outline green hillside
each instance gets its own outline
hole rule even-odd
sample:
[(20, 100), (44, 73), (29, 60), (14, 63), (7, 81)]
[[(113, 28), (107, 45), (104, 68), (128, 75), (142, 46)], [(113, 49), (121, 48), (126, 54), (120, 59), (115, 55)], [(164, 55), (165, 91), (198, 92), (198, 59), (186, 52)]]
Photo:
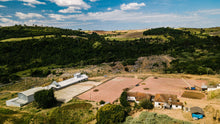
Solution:
[[(74, 67), (88, 65), (94, 65), (109, 62), (122, 61), (126, 64), (134, 64), (138, 57), (164, 54), (169, 55), (175, 58), (171, 63), (169, 68), (165, 65), (164, 73), (179, 73), (202, 74), (213, 74), (220, 73), (220, 38), (217, 36), (209, 36), (202, 37), (194, 34), (189, 31), (186, 31), (169, 28), (158, 28), (145, 31), (143, 34), (146, 36), (151, 35), (159, 35), (167, 38), (165, 43), (163, 39), (157, 38), (143, 38), (121, 42), (121, 41), (105, 39), (104, 36), (101, 36), (95, 33), (83, 35), (84, 33), (77, 31), (76, 32), (86, 38), (76, 37), (62, 37), (61, 35), (53, 37), (45, 37), (38, 39), (30, 39), (18, 42), (14, 41), (0, 43), (0, 66), (1, 82), (7, 83), (17, 79), (16, 72), (23, 71), (29, 69), (49, 66), (52, 65), (57, 65), (63, 67)], [(32, 70), (32, 76), (44, 76), (49, 74), (50, 70)], [(42, 27), (31, 27), (34, 31)], [(47, 27), (43, 27), (43, 28), (47, 29)], [(19, 34), (18, 37), (22, 37)]]
[(64, 29), (52, 27), (47, 27), (37, 26), (28, 26), (17, 25), (13, 26), (5, 27), (0, 27), (0, 40), (2, 40), (12, 38), (21, 38), (28, 37), (41, 36), (52, 35), (57, 35), (55, 36), (64, 35), (76, 35), (78, 36), (83, 34), (84, 33), (77, 30), (65, 29)]

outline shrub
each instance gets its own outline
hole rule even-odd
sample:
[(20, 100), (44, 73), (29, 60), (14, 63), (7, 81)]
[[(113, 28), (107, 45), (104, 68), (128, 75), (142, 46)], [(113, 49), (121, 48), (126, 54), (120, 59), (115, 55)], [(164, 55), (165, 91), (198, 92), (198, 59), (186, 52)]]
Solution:
[(104, 106), (99, 109), (96, 116), (97, 124), (112, 124), (119, 123), (124, 121), (126, 116), (125, 111), (122, 106), (118, 105), (116, 105), (108, 104)]
[(102, 104), (105, 104), (105, 101), (102, 100), (98, 103)]
[(144, 100), (140, 101), (140, 106), (144, 108), (145, 109), (153, 109), (154, 106), (153, 105), (151, 101), (147, 99), (142, 99)]
[(39, 107), (44, 108), (49, 108), (55, 105), (57, 101), (56, 100), (54, 96), (54, 92), (53, 89), (49, 89), (51, 90), (43, 90), (39, 91), (34, 94), (34, 98), (37, 103)]
[(120, 102), (123, 107), (127, 107), (130, 106), (128, 101), (127, 100), (127, 92), (124, 91), (124, 93), (123, 91), (120, 97)]
[(51, 71), (47, 69), (45, 70), (37, 69), (35, 70), (31, 70), (31, 76), (34, 77), (45, 77), (51, 73)]

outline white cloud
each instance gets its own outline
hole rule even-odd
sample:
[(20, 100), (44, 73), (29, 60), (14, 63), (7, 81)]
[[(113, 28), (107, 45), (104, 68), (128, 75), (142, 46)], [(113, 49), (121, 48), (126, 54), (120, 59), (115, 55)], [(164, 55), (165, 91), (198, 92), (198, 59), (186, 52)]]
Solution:
[(99, 0), (90, 0), (91, 2), (95, 2)]
[(86, 21), (92, 20), (107, 21), (111, 21), (126, 22), (124, 23), (131, 22), (150, 23), (155, 23), (155, 22), (159, 23), (168, 22), (182, 22), (197, 21), (199, 20), (199, 16), (189, 15), (185, 15), (169, 14), (151, 13), (133, 12), (128, 12), (121, 10), (112, 10), (114, 11), (101, 12), (97, 12), (93, 13), (91, 12), (87, 14), (81, 14), (69, 15), (53, 14), (49, 14), (49, 17), (58, 20), (74, 19)]
[(61, 13), (81, 13), (81, 11), (76, 11), (82, 9), (79, 7), (75, 7), (71, 6), (66, 9), (60, 10), (58, 11)]
[(45, 2), (41, 2), (37, 0), (18, 0), (21, 1), (25, 2), (23, 5), (34, 7), (36, 7), (35, 4), (47, 4)]
[(121, 10), (135, 10), (140, 9), (140, 7), (146, 6), (145, 3), (139, 3), (141, 4), (135, 3), (131, 3), (127, 4), (123, 4), (120, 6)]
[(220, 9), (211, 9), (209, 10), (199, 10), (194, 13), (197, 14), (201, 14), (214, 15), (219, 15), (220, 13)]
[(29, 13), (25, 14), (21, 12), (16, 12), (15, 16), (16, 16), (21, 19), (25, 19), (38, 18), (43, 18), (45, 17), (37, 13)]
[(77, 10), (85, 9), (86, 10), (90, 8), (91, 6), (86, 3), (82, 0), (50, 0), (50, 1), (55, 3), (59, 6), (65, 7), (69, 7), (67, 9), (59, 10), (59, 12), (64, 13), (76, 13), (81, 12)]
[(0, 0), (1, 2), (12, 1), (10, 0)]
[(107, 8), (108, 11), (112, 10), (112, 8), (108, 7), (110, 8)]
[(0, 18), (0, 25), (3, 26), (8, 26), (18, 24), (20, 22), (16, 21), (6, 18)]
[(0, 8), (6, 7), (7, 6), (0, 5)]
[(54, 14), (48, 14), (49, 17), (57, 20), (61, 20), (75, 18), (81, 16), (85, 15), (84, 14), (76, 15), (68, 15)]

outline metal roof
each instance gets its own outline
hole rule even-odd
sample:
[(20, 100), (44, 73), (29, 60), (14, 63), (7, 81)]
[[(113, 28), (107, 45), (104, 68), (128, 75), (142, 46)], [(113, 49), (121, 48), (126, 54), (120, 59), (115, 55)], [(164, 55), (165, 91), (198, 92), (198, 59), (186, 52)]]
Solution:
[(204, 112), (202, 108), (198, 107), (191, 107), (190, 109), (191, 113), (200, 114), (204, 115)]
[(27, 96), (33, 95), (35, 92), (46, 89), (42, 87), (35, 87), (37, 88), (33, 88), (19, 93), (26, 95)]
[(65, 80), (58, 83), (60, 86), (61, 87), (55, 87), (58, 88), (62, 88), (73, 84), (79, 82), (88, 78), (88, 76), (84, 74), (83, 73), (80, 77), (76, 78), (76, 77)]

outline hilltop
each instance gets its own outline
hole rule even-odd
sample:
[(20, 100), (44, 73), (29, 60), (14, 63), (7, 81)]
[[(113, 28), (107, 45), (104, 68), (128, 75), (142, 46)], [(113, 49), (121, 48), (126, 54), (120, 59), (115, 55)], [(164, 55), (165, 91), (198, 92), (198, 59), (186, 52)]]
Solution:
[[(62, 35), (68, 35), (66, 36), (72, 35), (77, 36), (81, 36), (86, 33), (82, 32), (81, 32), (78, 30), (65, 29), (53, 27), (49, 27), (37, 26), (38, 25), (33, 26), (29, 26), (23, 25), (25, 26), (19, 25), (14, 25), (16, 26), (0, 27), (0, 40), (5, 41), (12, 41), (17, 39), (15, 38), (21, 38), (30, 37), (30, 39), (34, 37), (39, 36), (45, 37), (49, 35), (49, 36), (53, 36), (53, 35), (57, 36)], [(15, 39), (10, 39), (10, 38), (14, 38)]]

